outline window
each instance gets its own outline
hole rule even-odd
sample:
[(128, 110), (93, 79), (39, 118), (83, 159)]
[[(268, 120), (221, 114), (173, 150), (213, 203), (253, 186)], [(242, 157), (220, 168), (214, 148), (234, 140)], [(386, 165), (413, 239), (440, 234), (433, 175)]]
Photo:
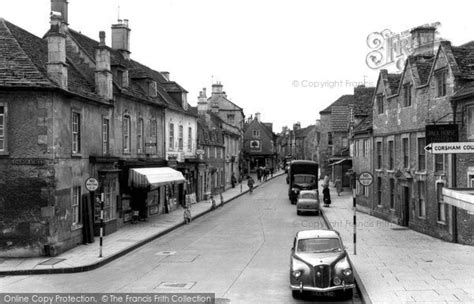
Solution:
[(81, 203), (81, 188), (80, 186), (78, 187), (73, 187), (72, 198), (71, 207), (72, 205), (72, 223), (73, 225), (77, 225), (81, 224), (82, 220), (81, 219), (81, 207), (80, 209)]
[(424, 147), (426, 146), (425, 143), (425, 138), (421, 137), (420, 137), (416, 140), (418, 140), (418, 148), (417, 146), (418, 152), (418, 170), (420, 171), (424, 171), (425, 169), (425, 152)]
[(393, 209), (394, 209), (395, 201), (395, 181), (394, 179), (390, 179), (390, 208)]
[(445, 186), (444, 183), (438, 183), (436, 184), (437, 188), (437, 192), (438, 212), (438, 221), (443, 223), (446, 222), (446, 206), (442, 192), (443, 187)]
[(131, 129), (130, 116), (126, 115), (123, 118), (123, 124), (122, 129), (123, 137), (123, 153), (131, 153)]
[(144, 153), (144, 122), (142, 118), (139, 118), (137, 124), (137, 153)]
[(425, 204), (425, 184), (423, 181), (419, 181), (417, 182), (418, 186), (418, 216), (421, 217), (425, 217), (426, 213)]
[(446, 95), (446, 74), (447, 74), (445, 70), (443, 70), (436, 73), (435, 72), (436, 90), (437, 97), (441, 97)]
[(157, 141), (157, 122), (156, 120), (152, 120), (150, 123), (150, 138), (153, 140)]
[(181, 152), (183, 149), (183, 136), (184, 136), (183, 134), (184, 130), (183, 132), (183, 127), (181, 124), (179, 127), (178, 147)]
[(206, 147), (206, 153), (207, 151), (206, 156), (209, 160), (210, 156), (210, 147), (208, 147), (210, 146)]
[(403, 164), (404, 168), (409, 168), (409, 139), (407, 138), (403, 138), (402, 141), (403, 160)]
[(234, 122), (235, 118), (235, 114), (227, 114), (227, 120), (230, 122)]
[(474, 107), (471, 107), (467, 109), (468, 121), (468, 123), (466, 127), (467, 133), (467, 138), (471, 140), (474, 139)]
[(102, 131), (102, 135), (103, 151), (103, 155), (105, 155), (109, 154), (109, 119), (107, 118), (103, 118)]
[(404, 83), (403, 89), (404, 87), (403, 98), (403, 106), (406, 107), (411, 106), (412, 92), (412, 85), (409, 83), (405, 84)]
[(174, 149), (174, 125), (173, 123), (169, 123), (169, 149)]
[(383, 96), (384, 95), (380, 94), (376, 96), (377, 112), (378, 114), (382, 114), (384, 113), (383, 104)]
[(4, 105), (0, 105), (0, 152), (5, 152), (6, 150), (6, 128), (7, 130), (6, 121), (6, 108)]
[(260, 131), (258, 130), (253, 130), (252, 133), (253, 138), (260, 138)]
[(434, 166), (435, 172), (443, 172), (444, 170), (444, 154), (434, 154), (434, 162), (435, 162)]
[(116, 181), (115, 179), (106, 180), (104, 184), (104, 221), (108, 221), (116, 218), (116, 211), (115, 213), (116, 207)]
[(192, 151), (192, 142), (193, 144), (192, 137), (192, 127), (188, 127), (188, 140), (187, 147), (188, 151)]
[(80, 113), (74, 112), (72, 112), (72, 152), (73, 154), (77, 154), (81, 152), (81, 120)]
[(328, 132), (328, 145), (332, 145), (333, 144), (333, 140), (332, 133), (330, 132)]
[(382, 205), (382, 179), (381, 177), (377, 177), (377, 203), (379, 206)]
[(389, 154), (389, 169), (392, 170), (394, 169), (394, 141), (392, 140), (388, 142)]
[(370, 152), (370, 141), (366, 139), (364, 141), (364, 145), (363, 156), (366, 157), (368, 152), (369, 150)]
[(123, 71), (119, 70), (117, 70), (117, 75), (116, 79), (117, 83), (121, 88), (123, 85), (123, 73), (124, 75)]
[(380, 141), (376, 143), (377, 155), (377, 169), (382, 169), (382, 141), (381, 143)]

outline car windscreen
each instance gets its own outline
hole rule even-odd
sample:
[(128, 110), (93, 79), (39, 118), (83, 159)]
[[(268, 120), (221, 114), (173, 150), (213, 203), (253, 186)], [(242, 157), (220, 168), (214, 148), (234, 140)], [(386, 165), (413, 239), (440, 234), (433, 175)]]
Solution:
[(299, 252), (321, 252), (340, 251), (342, 250), (341, 245), (339, 239), (335, 238), (312, 238), (310, 239), (301, 239), (298, 241), (297, 250)]
[(315, 183), (315, 176), (311, 175), (297, 174), (298, 175), (294, 175), (294, 183), (299, 184), (311, 184)]
[(314, 193), (301, 193), (300, 196), (301, 199), (316, 199), (316, 197)]

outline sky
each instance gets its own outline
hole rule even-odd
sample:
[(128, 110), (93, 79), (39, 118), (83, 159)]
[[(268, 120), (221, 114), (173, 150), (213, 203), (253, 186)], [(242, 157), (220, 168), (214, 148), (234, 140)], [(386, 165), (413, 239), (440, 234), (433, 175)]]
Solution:
[[(106, 31), (106, 43), (110, 46), (111, 26), (119, 19), (128, 19), (131, 30), (130, 47), (132, 58), (158, 71), (168, 71), (172, 80), (176, 81), (188, 91), (188, 102), (193, 106), (197, 106), (197, 96), (204, 86), (210, 94), (212, 83), (221, 82), (229, 99), (243, 109), (247, 117), (261, 112), (261, 121), (273, 123), (273, 131), (279, 133), (284, 125), (291, 127), (298, 121), (302, 127), (314, 124), (320, 112), (342, 95), (351, 94), (356, 85), (375, 86), (380, 67), (393, 72), (399, 71), (394, 64), (369, 67), (366, 61), (367, 55), (375, 50), (368, 46), (369, 34), (388, 30), (395, 34), (404, 32), (420, 25), (439, 23), (438, 29), (439, 37), (451, 41), (453, 45), (460, 45), (474, 39), (474, 22), (472, 18), (471, 1), (458, 1), (450, 3), (443, 1), (350, 1), (282, 0), (69, 0), (69, 27), (98, 41), (98, 31)], [(0, 17), (40, 37), (49, 29), (50, 0), (28, 0), (14, 1), (0, 0)]]

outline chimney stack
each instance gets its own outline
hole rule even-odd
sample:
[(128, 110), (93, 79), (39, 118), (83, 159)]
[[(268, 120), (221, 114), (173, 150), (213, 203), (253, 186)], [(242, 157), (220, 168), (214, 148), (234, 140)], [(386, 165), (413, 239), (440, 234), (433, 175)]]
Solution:
[(47, 74), (56, 84), (62, 88), (67, 90), (68, 86), (68, 74), (66, 60), (66, 36), (64, 30), (63, 21), (62, 17), (56, 14), (51, 14), (50, 21), (51, 26), (49, 32), (45, 36), (47, 41), (48, 47), (48, 51)]
[(96, 54), (95, 59), (96, 63), (95, 74), (95, 81), (96, 91), (99, 96), (110, 101), (113, 97), (112, 74), (111, 70), (110, 57), (110, 52), (105, 44), (105, 32), (100, 30), (99, 35), (100, 41), (98, 46), (96, 48)]
[(434, 55), (437, 44), (435, 46), (435, 39), (436, 27), (429, 26), (431, 27), (418, 27), (410, 31), (411, 35), (411, 46), (413, 51), (412, 55)]
[(223, 86), (220, 82), (216, 82), (218, 83), (212, 85), (212, 95), (219, 95), (224, 94), (223, 90)]
[(258, 112), (256, 113), (255, 114), (255, 119), (260, 122), (260, 113)]
[(204, 90), (199, 92), (198, 101), (198, 114), (203, 115), (201, 114), (205, 114), (208, 110), (208, 104), (206, 94), (206, 88), (204, 88), (202, 89)]
[(61, 13), (62, 19), (66, 26), (67, 24), (68, 26), (68, 1), (66, 0), (51, 0), (51, 11)]
[(168, 81), (170, 81), (170, 73), (166, 71), (161, 71), (163, 72), (160, 72), (164, 78)]
[(117, 24), (112, 24), (112, 49), (120, 51), (125, 59), (128, 60), (130, 59), (130, 29), (128, 26), (128, 19), (119, 19)]

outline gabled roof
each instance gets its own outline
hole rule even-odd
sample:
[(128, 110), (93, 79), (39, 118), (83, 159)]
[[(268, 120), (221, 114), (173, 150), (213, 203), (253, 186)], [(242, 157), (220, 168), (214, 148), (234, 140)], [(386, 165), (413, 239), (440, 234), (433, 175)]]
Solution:
[(310, 132), (314, 127), (315, 129), (315, 125), (310, 125), (310, 126), (303, 128), (295, 130), (295, 138), (303, 138), (307, 137)]
[(372, 112), (370, 112), (370, 114), (361, 121), (358, 125), (354, 127), (353, 132), (354, 134), (363, 133), (364, 133), (372, 129)]
[[(42, 88), (59, 88), (57, 84), (49, 79), (46, 66), (48, 59), (47, 41), (32, 34), (5, 20), (0, 17), (0, 86), (7, 87)], [(77, 67), (68, 56), (67, 60), (68, 68), (68, 90), (79, 95), (89, 98), (99, 99), (95, 92), (95, 87)]]
[(354, 89), (354, 101), (355, 99), (354, 108), (354, 116), (364, 116), (368, 115), (368, 113), (372, 111), (372, 99), (375, 91), (375, 87), (369, 87), (359, 86)]
[(223, 108), (223, 110), (236, 110), (244, 112), (242, 108), (238, 106), (226, 97), (225, 94), (212, 94), (208, 99), (208, 104), (211, 105), (215, 103), (216, 103), (221, 106), (225, 104), (226, 103), (230, 104), (233, 108), (234, 109), (229, 109)]
[(319, 112), (321, 114), (330, 114), (333, 106), (346, 106), (354, 103), (354, 95), (342, 95), (342, 96), (338, 98), (338, 99), (325, 109)]

